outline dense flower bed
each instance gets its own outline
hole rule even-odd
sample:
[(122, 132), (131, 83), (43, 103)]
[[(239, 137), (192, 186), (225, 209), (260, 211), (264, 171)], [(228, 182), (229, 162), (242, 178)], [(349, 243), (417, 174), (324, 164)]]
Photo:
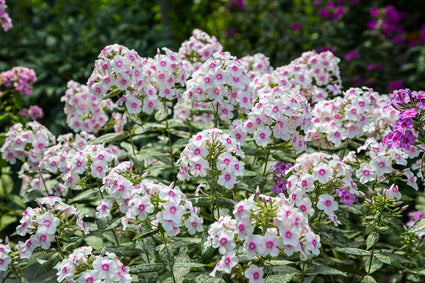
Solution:
[[(124, 46), (116, 44), (105, 46), (94, 63), (95, 68), (85, 84), (70, 81), (62, 99), (70, 133), (56, 137), (43, 125), (36, 121), (12, 125), (1, 148), (2, 158), (13, 164), (21, 164), (22, 198), (26, 208), (14, 233), (0, 243), (0, 270), (5, 277), (14, 277), (23, 281), (23, 273), (31, 264), (40, 263), (39, 275), (55, 267), (58, 282), (91, 282), (170, 281), (177, 282), (220, 281), (279, 282), (348, 281), (404, 280), (419, 281), (424, 279), (424, 244), (425, 224), (420, 199), (423, 195), (422, 172), (424, 93), (404, 89), (380, 95), (368, 87), (344, 89), (340, 78), (339, 59), (330, 52), (305, 52), (289, 64), (273, 69), (263, 54), (238, 58), (224, 51), (217, 38), (195, 29), (191, 38), (176, 52), (165, 48), (153, 57), (146, 58)], [(13, 70), (0, 77), (5, 93), (28, 94), (29, 88), (21, 85), (36, 79)]]

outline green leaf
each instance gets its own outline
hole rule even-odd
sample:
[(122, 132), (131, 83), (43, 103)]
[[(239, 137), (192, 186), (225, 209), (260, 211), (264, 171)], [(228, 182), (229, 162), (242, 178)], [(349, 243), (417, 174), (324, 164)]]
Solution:
[(368, 250), (375, 246), (376, 244), (379, 240), (379, 233), (374, 232), (370, 234), (369, 235), (366, 240), (366, 249)]
[(17, 221), (17, 217), (15, 216), (6, 215), (2, 215), (0, 219), (0, 231), (1, 231), (9, 225)]
[(296, 162), (295, 159), (292, 158), (288, 156), (288, 155), (281, 152), (277, 152), (272, 154), (272, 157), (278, 161), (280, 161), (289, 162), (294, 164)]
[(375, 279), (371, 276), (370, 275), (366, 275), (360, 282), (361, 283), (377, 283)]
[(394, 266), (400, 268), (405, 268), (401, 263), (401, 262), (396, 259), (393, 258), (382, 254), (375, 254), (378, 260), (386, 264)]
[(425, 216), (414, 223), (408, 230), (408, 232), (413, 233), (415, 233), (425, 229)]
[(102, 249), (104, 246), (103, 240), (102, 238), (98, 236), (90, 235), (85, 238), (85, 242), (90, 246), (91, 246), (95, 249)]
[(111, 91), (105, 95), (102, 99), (105, 100), (109, 98), (115, 97), (115, 96), (119, 97), (119, 95), (122, 91), (120, 89), (116, 88), (116, 89)]
[(188, 250), (186, 246), (185, 248), (181, 248), (180, 251), (179, 255), (175, 258), (175, 261), (180, 264), (175, 264), (173, 268), (173, 271), (175, 282), (179, 283), (183, 283), (184, 280), (186, 276), (190, 271), (190, 265), (189, 267), (190, 259), (187, 254)]
[(371, 254), (368, 251), (356, 248), (335, 248), (335, 250), (340, 252), (343, 253), (353, 255), (368, 256)]
[(225, 281), (221, 278), (218, 278), (212, 277), (206, 274), (202, 274), (195, 278), (195, 283), (223, 283), (227, 282)]
[[(138, 282), (146, 282), (144, 283), (158, 282), (158, 273), (156, 272), (135, 272), (135, 274), (138, 274)], [(131, 271), (130, 272), (131, 274)]]
[(421, 267), (423, 268), (411, 269), (404, 270), (407, 272), (408, 272), (420, 275), (425, 275), (425, 267)]
[(173, 272), (174, 258), (173, 252), (169, 246), (164, 244), (160, 246), (159, 245), (159, 249), (158, 254), (161, 261), (169, 272)]
[(78, 202), (82, 200), (87, 200), (93, 198), (97, 196), (97, 192), (91, 189), (87, 189), (76, 196), (71, 200), (71, 204), (72, 203)]
[(334, 275), (347, 276), (347, 273), (331, 267), (321, 264), (314, 264), (314, 265), (308, 268), (306, 272), (307, 275), (314, 275), (318, 274), (327, 275)]
[(125, 140), (129, 135), (125, 133), (107, 133), (94, 140), (89, 143), (92, 144), (106, 144), (110, 143), (119, 142)]
[(0, 196), (2, 197), (6, 197), (12, 192), (13, 188), (13, 181), (10, 175), (8, 174), (3, 174), (2, 172), (0, 180)]
[(130, 265), (130, 269), (129, 273), (132, 274), (144, 273), (147, 272), (160, 271), (164, 269), (164, 266), (160, 263), (145, 263), (147, 264), (142, 264), (131, 266)]
[(245, 155), (258, 156), (266, 155), (267, 154), (265, 150), (264, 149), (260, 149), (242, 146), (244, 147), (241, 148)]
[(267, 283), (282, 283), (291, 282), (295, 275), (296, 277), (297, 273), (291, 273), (293, 274), (288, 274), (270, 275), (268, 276), (265, 281)]
[(165, 119), (168, 115), (168, 110), (167, 108), (164, 108), (160, 109), (156, 112), (154, 116), (155, 120), (159, 122)]
[(372, 264), (370, 261), (370, 258), (365, 258), (364, 265), (365, 263), (365, 271), (370, 274), (371, 274), (380, 269), (383, 265), (384, 264), (380, 261), (374, 256), (372, 260)]
[(58, 262), (62, 260), (62, 259), (60, 255), (61, 254), (55, 253), (49, 259), (43, 263), (34, 275), (34, 277), (47, 272), (51, 270), (55, 267)]
[(107, 248), (106, 246), (106, 251), (115, 253), (118, 256), (128, 256), (132, 257), (139, 256), (143, 251), (144, 250), (140, 249), (130, 246), (108, 246)]

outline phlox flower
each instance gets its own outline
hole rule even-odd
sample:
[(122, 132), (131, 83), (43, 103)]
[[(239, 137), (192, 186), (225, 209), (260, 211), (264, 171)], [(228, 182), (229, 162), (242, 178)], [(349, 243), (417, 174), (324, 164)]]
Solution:
[(99, 279), (104, 279), (108, 281), (114, 280), (115, 279), (117, 274), (118, 268), (115, 262), (112, 260), (108, 258), (97, 258), (93, 263), (93, 267), (96, 271)]
[(180, 225), (181, 221), (182, 221), (182, 217), (185, 212), (185, 211), (184, 207), (172, 201), (167, 201), (167, 202), (163, 204), (163, 216), (165, 220), (170, 220), (177, 224), (175, 225)]
[(103, 199), (100, 203), (96, 208), (97, 212), (95, 214), (97, 218), (107, 217), (110, 213), (110, 211), (114, 202), (113, 200), (107, 199)]
[(231, 269), (235, 266), (236, 266), (238, 262), (239, 262), (237, 257), (236, 256), (235, 251), (231, 251), (231, 252), (224, 255), (223, 256), (220, 260), (220, 264), (218, 269), (216, 270), (229, 274), (231, 273)]
[(279, 248), (283, 247), (282, 246), (281, 239), (278, 238), (274, 233), (268, 232), (267, 232), (265, 236), (262, 239), (262, 240), (264, 244), (264, 254), (262, 255), (269, 255), (273, 257), (275, 257), (279, 255)]
[(400, 193), (397, 185), (393, 184), (392, 184), (389, 190), (384, 190), (385, 195), (387, 199), (395, 199), (400, 200), (401, 196), (401, 193)]
[(360, 169), (356, 171), (356, 175), (359, 179), (360, 183), (364, 184), (370, 181), (372, 181), (376, 179), (376, 174), (373, 167), (370, 165), (366, 163), (362, 163), (360, 166)]
[(264, 274), (263, 269), (262, 267), (259, 267), (254, 264), (251, 264), (249, 268), (246, 270), (244, 274), (245, 276), (249, 281), (249, 283), (261, 283), (265, 282), (264, 278), (263, 277)]
[(208, 161), (200, 157), (196, 157), (198, 158), (191, 159), (189, 162), (189, 163), (191, 166), (190, 172), (193, 176), (198, 177), (196, 176), (205, 177), (211, 168), (210, 167)]
[(313, 174), (312, 174), (316, 181), (317, 179), (321, 184), (325, 184), (329, 181), (333, 174), (333, 169), (328, 166), (329, 165), (322, 163), (318, 163), (313, 169)]
[(189, 234), (193, 235), (194, 234), (198, 232), (202, 232), (203, 230), (203, 219), (199, 217), (196, 215), (192, 214), (187, 218), (185, 222), (185, 226), (188, 230)]
[(377, 177), (379, 177), (387, 173), (391, 173), (393, 171), (391, 159), (387, 156), (375, 156), (370, 162), (371, 167), (373, 168), (376, 173)]
[(41, 215), (37, 216), (36, 220), (39, 226), (38, 225), (37, 232), (40, 233), (44, 233), (54, 235), (56, 232), (56, 227), (60, 224), (60, 220), (56, 217), (49, 211)]
[(222, 173), (219, 177), (217, 183), (222, 186), (229, 190), (232, 189), (237, 182), (236, 177), (235, 175), (231, 173), (226, 171), (222, 171)]
[(321, 194), (319, 197), (318, 203), (317, 204), (317, 208), (324, 211), (328, 216), (332, 216), (334, 211), (336, 211), (338, 208), (338, 204), (334, 199), (334, 197), (328, 194)]
[(219, 232), (217, 236), (213, 238), (212, 243), (212, 247), (215, 248), (219, 248), (219, 252), (224, 255), (227, 254), (232, 251), (236, 248), (236, 244), (234, 240), (234, 234), (232, 231), (228, 230), (223, 230)]

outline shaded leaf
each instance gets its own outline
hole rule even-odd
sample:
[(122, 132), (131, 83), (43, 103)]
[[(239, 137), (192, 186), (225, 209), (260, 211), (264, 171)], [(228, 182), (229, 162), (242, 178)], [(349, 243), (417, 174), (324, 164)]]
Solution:
[(370, 234), (369, 235), (366, 240), (366, 249), (368, 250), (375, 246), (376, 244), (379, 240), (379, 233), (374, 232)]
[(408, 230), (408, 232), (413, 233), (415, 233), (425, 229), (425, 216), (414, 223)]
[(293, 274), (288, 274), (270, 275), (268, 276), (265, 281), (267, 283), (282, 283), (291, 282), (291, 280), (298, 274), (296, 273), (291, 273)]
[(106, 246), (106, 251), (115, 253), (118, 256), (128, 256), (132, 257), (139, 256), (143, 251), (144, 250), (140, 249), (130, 246), (108, 246), (107, 248)]
[(318, 274), (327, 275), (336, 275), (347, 276), (347, 273), (331, 267), (321, 264), (315, 264), (307, 269), (306, 274), (309, 275), (314, 275)]
[(368, 251), (356, 248), (335, 248), (335, 250), (340, 252), (343, 253), (353, 255), (369, 256), (371, 254)]
[(156, 271), (160, 271), (164, 269), (164, 266), (160, 263), (145, 263), (147, 264), (142, 264), (131, 266), (130, 265), (130, 269), (129, 273), (132, 274), (144, 273)]
[(88, 236), (84, 239), (86, 243), (90, 246), (91, 246), (95, 249), (100, 249), (104, 247), (103, 239), (102, 238), (98, 236), (97, 236), (92, 235)]
[(56, 265), (56, 264), (62, 260), (62, 259), (60, 255), (61, 254), (55, 253), (46, 261), (43, 263), (34, 275), (34, 277), (47, 272), (53, 269)]
[(367, 275), (359, 282), (362, 283), (376, 283), (376, 280), (371, 276)]
[(376, 258), (380, 261), (386, 264), (394, 266), (400, 268), (405, 268), (401, 263), (401, 262), (396, 259), (393, 258), (382, 254), (375, 254)]
[(92, 141), (88, 144), (106, 144), (110, 143), (119, 142), (125, 140), (129, 135), (125, 133), (107, 133)]

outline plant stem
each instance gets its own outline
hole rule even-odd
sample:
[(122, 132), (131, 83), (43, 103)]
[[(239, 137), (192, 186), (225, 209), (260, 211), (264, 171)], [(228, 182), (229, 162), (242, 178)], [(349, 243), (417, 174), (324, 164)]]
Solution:
[(130, 122), (128, 116), (129, 115), (125, 115), (127, 116), (127, 126), (130, 136), (130, 142), (132, 147), (132, 151), (133, 155), (136, 155), (133, 142), (132, 135), (132, 130), (130, 128)]

